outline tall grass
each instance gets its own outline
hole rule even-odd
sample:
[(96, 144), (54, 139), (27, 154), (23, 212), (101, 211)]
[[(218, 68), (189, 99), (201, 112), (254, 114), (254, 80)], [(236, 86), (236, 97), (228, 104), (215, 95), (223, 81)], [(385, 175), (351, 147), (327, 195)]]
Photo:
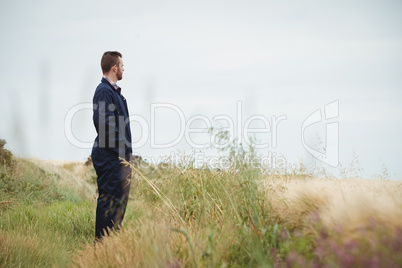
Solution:
[(268, 171), (253, 167), (245, 158), (246, 154), (256, 157), (252, 149), (247, 150), (229, 150), (231, 166), (224, 170), (212, 170), (206, 167), (194, 169), (192, 160), (185, 157), (181, 163), (168, 162), (158, 166), (135, 167), (129, 202), (123, 228), (117, 233), (105, 238), (102, 243), (93, 244), (95, 207), (94, 170), (82, 163), (51, 163), (43, 161), (17, 159), (17, 166), (12, 170), (5, 165), (0, 168), (1, 179), (0, 266), (17, 267), (234, 267), (402, 267), (402, 260), (399, 253), (402, 249), (402, 183), (398, 181), (328, 178), (318, 178), (314, 176), (322, 172), (322, 166), (315, 170), (308, 169), (301, 163), (292, 169)]
[(62, 266), (66, 265), (69, 261), (69, 255), (72, 251), (80, 246), (85, 241), (92, 239), (94, 222), (91, 220), (94, 209), (92, 204), (88, 202), (58, 201), (52, 204), (34, 205), (22, 204), (2, 213), (0, 220), (0, 233), (3, 240), (0, 246), (0, 264), (7, 266), (37, 267)]
[(72, 251), (79, 248), (87, 241), (93, 239), (93, 228), (94, 224), (93, 213), (95, 209), (92, 200), (85, 189), (94, 188), (93, 186), (80, 187), (75, 181), (80, 180), (85, 183), (85, 178), (91, 174), (90, 170), (80, 175), (69, 170), (33, 159), (15, 159), (10, 153), (11, 161), (0, 164), (0, 267), (49, 267), (53, 266), (62, 267), (69, 264)]
[[(378, 180), (316, 178), (308, 171), (299, 165), (296, 169), (283, 172), (263, 172), (243, 161), (244, 152), (233, 152), (233, 168), (223, 171), (192, 168), (191, 162), (180, 166), (172, 164), (163, 169), (141, 170), (132, 193), (129, 208), (142, 212), (126, 223), (123, 231), (108, 238), (94, 247), (89, 244), (82, 250), (77, 251), (73, 266), (80, 267), (267, 267), (304, 267), (308, 266), (323, 267), (358, 267), (376, 264), (393, 266), (402, 264), (398, 252), (402, 241), (399, 233), (402, 226), (401, 183), (396, 181)], [(355, 249), (350, 251), (340, 250), (348, 247)]]

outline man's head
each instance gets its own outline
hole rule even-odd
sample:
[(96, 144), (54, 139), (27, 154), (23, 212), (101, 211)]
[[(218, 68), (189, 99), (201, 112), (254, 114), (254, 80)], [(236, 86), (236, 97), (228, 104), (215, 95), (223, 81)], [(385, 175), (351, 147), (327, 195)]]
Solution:
[(122, 58), (122, 54), (116, 51), (108, 51), (103, 54), (101, 61), (101, 66), (103, 74), (104, 75), (111, 79), (113, 82), (117, 82), (117, 81), (122, 79), (123, 73), (124, 71)]

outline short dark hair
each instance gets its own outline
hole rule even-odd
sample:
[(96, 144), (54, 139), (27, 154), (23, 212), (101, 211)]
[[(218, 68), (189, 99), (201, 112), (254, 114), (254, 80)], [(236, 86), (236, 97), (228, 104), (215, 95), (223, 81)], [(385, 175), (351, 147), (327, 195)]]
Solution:
[(103, 74), (108, 73), (114, 65), (116, 65), (118, 66), (120, 62), (119, 57), (122, 58), (122, 54), (120, 52), (114, 51), (108, 51), (104, 53), (101, 60), (101, 66)]

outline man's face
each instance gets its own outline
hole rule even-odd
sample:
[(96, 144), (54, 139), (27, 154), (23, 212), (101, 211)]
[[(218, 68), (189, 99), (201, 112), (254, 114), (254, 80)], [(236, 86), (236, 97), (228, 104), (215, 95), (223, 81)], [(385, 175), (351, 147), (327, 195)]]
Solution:
[(121, 58), (119, 58), (120, 62), (118, 66), (117, 67), (117, 71), (116, 75), (118, 80), (122, 80), (123, 76), (124, 69), (123, 66), (124, 66), (123, 62)]

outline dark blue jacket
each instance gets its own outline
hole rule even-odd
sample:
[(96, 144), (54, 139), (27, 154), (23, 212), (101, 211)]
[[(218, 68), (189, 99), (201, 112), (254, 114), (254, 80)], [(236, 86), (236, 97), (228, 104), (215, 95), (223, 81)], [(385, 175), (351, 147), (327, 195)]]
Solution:
[(116, 90), (105, 78), (102, 78), (101, 82), (96, 89), (93, 99), (93, 121), (98, 135), (96, 137), (92, 151), (92, 156), (105, 161), (122, 157), (128, 160), (132, 156), (131, 134), (128, 109), (126, 100), (120, 91), (120, 88)]
[(132, 153), (131, 140), (131, 134), (128, 110), (126, 100), (121, 94), (120, 89), (115, 89), (104, 77), (95, 92), (93, 100), (93, 119), (97, 134), (92, 151), (92, 160), (97, 176), (97, 183), (99, 196), (97, 202), (95, 235), (99, 240), (105, 232), (109, 233), (107, 228), (111, 228), (120, 226), (124, 216), (128, 199), (130, 189), (131, 171), (131, 166), (127, 165), (120, 157), (130, 162)]

